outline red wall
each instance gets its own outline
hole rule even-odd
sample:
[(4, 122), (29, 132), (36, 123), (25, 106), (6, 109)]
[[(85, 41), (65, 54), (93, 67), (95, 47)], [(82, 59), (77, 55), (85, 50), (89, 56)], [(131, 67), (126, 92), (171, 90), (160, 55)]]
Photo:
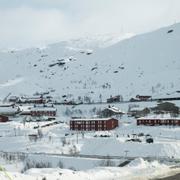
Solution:
[(70, 130), (87, 131), (98, 131), (111, 130), (117, 127), (118, 127), (118, 120), (114, 119), (104, 120), (91, 120), (89, 121), (85, 120), (81, 119), (83, 120), (71, 120), (70, 123)]
[(0, 115), (0, 122), (6, 122), (10, 119), (8, 117)]
[(180, 120), (172, 119), (162, 119), (164, 120), (160, 119), (152, 119), (154, 120), (150, 119), (142, 119), (144, 120), (140, 119), (142, 120), (137, 120), (137, 125), (148, 125), (152, 126), (159, 125), (169, 125), (180, 126)]

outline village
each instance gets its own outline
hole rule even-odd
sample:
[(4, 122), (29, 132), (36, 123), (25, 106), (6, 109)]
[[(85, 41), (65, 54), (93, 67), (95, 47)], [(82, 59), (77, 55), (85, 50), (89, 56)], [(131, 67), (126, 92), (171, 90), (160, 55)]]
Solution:
[(134, 180), (180, 180), (180, 174), (180, 57), (180, 0), (152, 0), (148, 1), (138, 0), (134, 1), (120, 0), (108, 1), (98, 0), (63, 0), (59, 1), (43, 0), (14, 1), (0, 0), (0, 7), (0, 95), (0, 180)]
[[(142, 157), (146, 159), (162, 161), (168, 164), (174, 162), (179, 163), (180, 129), (179, 104), (179, 100), (167, 101), (160, 100), (155, 101), (149, 100), (150, 96), (136, 96), (136, 100), (124, 101), (120, 101), (119, 96), (109, 98), (106, 103), (82, 104), (70, 104), (65, 101), (57, 103), (50, 94), (45, 93), (31, 96), (20, 97), (9, 95), (3, 100), (0, 106), (0, 153), (1, 157), (5, 158), (9, 163), (14, 159), (19, 162), (23, 158), (24, 167), (28, 166), (33, 167), (40, 163), (38, 159), (46, 155), (44, 167), (49, 163), (53, 167), (57, 167), (60, 161), (61, 166), (68, 168), (73, 166), (73, 169), (80, 170), (98, 166), (104, 161), (104, 166), (123, 166), (123, 163), (128, 160), (128, 164), (134, 159), (138, 157)], [(79, 161), (69, 162), (66, 158), (73, 158), (71, 159), (81, 158), (81, 164)], [(109, 165), (107, 161), (112, 161)], [(86, 162), (86, 166), (82, 165)], [(53, 160), (56, 156), (56, 161)]]

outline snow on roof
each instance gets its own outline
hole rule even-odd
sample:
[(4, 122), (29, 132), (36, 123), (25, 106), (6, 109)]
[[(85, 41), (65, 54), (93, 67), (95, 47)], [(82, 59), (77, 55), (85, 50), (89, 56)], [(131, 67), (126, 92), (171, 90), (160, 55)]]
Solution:
[(21, 97), (21, 99), (30, 100), (42, 99), (43, 98), (39, 96), (35, 96), (33, 97)]
[(17, 96), (10, 96), (9, 99), (16, 99), (20, 97)]
[(20, 111), (30, 111), (33, 106), (19, 106)]
[(167, 120), (171, 119), (174, 120), (172, 119), (180, 120), (180, 117), (173, 117), (169, 114), (161, 114), (157, 115), (151, 115), (144, 117), (138, 118), (138, 120), (140, 120), (151, 119), (149, 120), (153, 119), (151, 120), (156, 119), (161, 119), (164, 120), (162, 119), (166, 120), (167, 118)]
[(0, 103), (0, 107), (11, 107), (15, 104), (12, 103)]
[(116, 113), (125, 113), (119, 109), (115, 107), (108, 107), (110, 108), (106, 108)]
[(0, 113), (13, 113), (18, 112), (18, 108), (14, 107), (14, 108), (10, 106), (11, 107), (0, 107)]
[(143, 107), (134, 107), (130, 108), (130, 111), (141, 111), (145, 108)]
[(43, 107), (39, 106), (41, 107), (37, 106), (39, 107), (33, 107), (32, 106), (31, 111), (56, 111), (58, 110), (54, 107)]
[(97, 119), (93, 118), (91, 118), (85, 119), (87, 118), (83, 118), (81, 119), (72, 119), (72, 121), (107, 121), (111, 119), (116, 119), (114, 118), (95, 118)]

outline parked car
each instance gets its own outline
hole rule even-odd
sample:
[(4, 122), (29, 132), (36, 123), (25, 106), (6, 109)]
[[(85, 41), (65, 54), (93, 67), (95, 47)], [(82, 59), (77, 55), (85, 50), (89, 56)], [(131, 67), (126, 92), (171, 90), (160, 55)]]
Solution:
[(140, 137), (144, 136), (144, 133), (139, 133), (138, 136)]
[(154, 142), (153, 138), (147, 138), (146, 141), (146, 143), (153, 143)]

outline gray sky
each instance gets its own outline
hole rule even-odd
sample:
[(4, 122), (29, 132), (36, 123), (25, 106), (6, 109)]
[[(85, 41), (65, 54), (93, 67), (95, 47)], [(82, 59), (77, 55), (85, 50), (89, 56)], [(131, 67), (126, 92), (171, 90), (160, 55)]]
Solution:
[(66, 39), (90, 35), (89, 36), (100, 34), (114, 33), (118, 34), (133, 33), (137, 34), (149, 31), (178, 22), (180, 22), (180, 0), (8, 0), (0, 0), (0, 48), (27, 47), (56, 42)]

